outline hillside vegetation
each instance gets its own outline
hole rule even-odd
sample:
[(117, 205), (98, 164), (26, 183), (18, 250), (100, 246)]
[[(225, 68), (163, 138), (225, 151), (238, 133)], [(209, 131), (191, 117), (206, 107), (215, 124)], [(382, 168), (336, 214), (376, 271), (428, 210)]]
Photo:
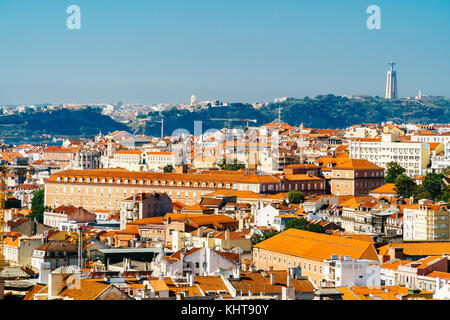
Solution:
[(130, 130), (127, 126), (117, 122), (107, 116), (102, 115), (99, 109), (93, 108), (87, 108), (80, 110), (62, 109), (51, 111), (26, 112), (12, 115), (0, 116), (0, 137), (7, 137), (28, 138), (41, 136), (44, 134), (54, 135), (81, 136), (94, 135), (98, 134), (100, 130), (104, 133), (112, 132), (116, 130)]
[[(318, 128), (327, 128), (342, 129), (355, 124), (370, 123), (379, 123), (389, 121), (396, 123), (450, 123), (450, 99), (442, 99), (432, 104), (413, 100), (397, 100), (393, 101), (375, 97), (360, 99), (352, 99), (331, 95), (325, 95), (311, 98), (296, 99), (292, 98), (280, 103), (271, 103), (258, 109), (253, 108), (251, 104), (234, 103), (229, 106), (219, 107), (197, 108), (193, 111), (172, 109), (161, 113), (152, 112), (147, 115), (151, 118), (157, 120), (164, 116), (164, 132), (167, 136), (177, 129), (183, 128), (194, 134), (194, 121), (202, 121), (202, 131), (212, 128), (220, 129), (227, 124), (223, 121), (210, 121), (209, 118), (242, 118), (257, 119), (257, 126), (270, 122), (278, 118), (278, 110), (281, 106), (281, 121), (297, 126), (304, 122), (305, 127)], [(160, 124), (148, 120), (145, 133), (156, 136), (160, 136)], [(233, 127), (245, 126), (245, 122), (232, 122)]]

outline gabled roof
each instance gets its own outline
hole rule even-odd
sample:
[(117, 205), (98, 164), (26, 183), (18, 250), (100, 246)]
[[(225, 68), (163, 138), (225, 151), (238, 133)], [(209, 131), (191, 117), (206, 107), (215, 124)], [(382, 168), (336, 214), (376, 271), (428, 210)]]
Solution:
[[(270, 294), (281, 293), (283, 287), (285, 287), (287, 283), (287, 271), (283, 270), (284, 271), (266, 271), (265, 273), (259, 272), (241, 272), (241, 277), (239, 281), (232, 281), (231, 283), (236, 290), (241, 291), (244, 296), (250, 291), (255, 294), (262, 293)], [(292, 278), (292, 285), (296, 292), (314, 292), (315, 289), (312, 283), (308, 280), (303, 280)], [(274, 284), (270, 285), (270, 274), (274, 274)]]
[(43, 245), (36, 249), (37, 250), (49, 252), (77, 252), (77, 245), (72, 243), (73, 242), (65, 241), (49, 241), (49, 242)]

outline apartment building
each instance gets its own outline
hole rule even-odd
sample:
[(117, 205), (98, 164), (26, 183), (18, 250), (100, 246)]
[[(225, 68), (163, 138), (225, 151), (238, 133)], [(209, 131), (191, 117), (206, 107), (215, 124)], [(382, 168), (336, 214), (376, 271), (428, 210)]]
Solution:
[(382, 134), (382, 138), (366, 139), (355, 139), (349, 142), (349, 154), (350, 158), (361, 159), (366, 159), (381, 167), (386, 168), (387, 163), (392, 162), (396, 162), (406, 169), (406, 173), (412, 177), (424, 174), (430, 162), (430, 145), (425, 142), (401, 140), (398, 135), (394, 133)]
[(10, 233), (6, 235), (4, 242), (4, 259), (9, 263), (13, 265), (30, 266), (31, 264), (31, 257), (35, 249), (43, 245), (43, 236), (29, 236), (18, 233)]
[(449, 212), (450, 210), (450, 205), (442, 202), (438, 203), (422, 199), (418, 204), (406, 206), (404, 210), (403, 233), (403, 240), (428, 241), (435, 241), (450, 240)]
[(382, 284), (389, 285), (398, 285), (413, 289), (415, 288), (419, 288), (424, 290), (435, 291), (436, 279), (439, 275), (443, 278), (450, 276), (447, 272), (449, 258), (445, 255), (440, 256), (429, 256), (413, 261), (394, 259), (386, 262), (381, 265), (381, 276)]
[(329, 259), (324, 261), (324, 279), (322, 283), (322, 287), (345, 287), (354, 285), (365, 286), (379, 286), (381, 283), (381, 264), (378, 260), (356, 259), (352, 259), (349, 257), (345, 257), (334, 255)]
[(384, 183), (384, 169), (381, 167), (367, 160), (350, 158), (318, 158), (317, 163), (320, 167), (320, 172), (327, 182), (327, 191), (336, 196), (349, 195), (357, 196), (360, 195), (367, 195), (372, 190), (383, 185)]
[(252, 247), (251, 240), (243, 234), (239, 232), (221, 231), (216, 231), (216, 230), (204, 227), (200, 227), (195, 231), (191, 232), (175, 231), (172, 232), (172, 250), (176, 251), (185, 248), (209, 248), (227, 252), (231, 251), (237, 253), (250, 252)]
[(304, 175), (265, 175), (247, 174), (243, 172), (231, 173), (220, 171), (193, 174), (171, 173), (133, 172), (122, 169), (95, 169), (93, 170), (66, 170), (51, 175), (45, 182), (45, 205), (53, 207), (64, 205), (82, 206), (88, 210), (106, 209), (113, 210), (120, 210), (120, 202), (125, 198), (141, 193), (150, 193), (154, 191), (167, 194), (174, 201), (178, 201), (188, 205), (192, 205), (201, 201), (202, 196), (215, 191), (251, 191), (257, 194), (267, 194), (285, 192), (292, 190), (301, 190), (306, 194), (325, 194), (325, 181), (321, 178)]
[(178, 164), (176, 160), (177, 160), (177, 157), (175, 153), (171, 152), (147, 152), (146, 155), (146, 169), (149, 171), (163, 171), (163, 168), (168, 165), (172, 165), (174, 167)]
[(100, 168), (100, 162), (101, 152), (98, 150), (82, 149), (80, 148), (77, 152), (72, 154), (72, 158), (70, 162), (70, 169), (81, 170), (93, 169)]
[(187, 251), (183, 249), (174, 253), (170, 256), (163, 256), (159, 255), (152, 263), (153, 275), (158, 276), (175, 276), (198, 275), (204, 276), (208, 275), (219, 276), (223, 276), (226, 278), (237, 278), (239, 275), (240, 266), (238, 254), (213, 250), (209, 248), (194, 248)]
[(69, 148), (57, 146), (49, 146), (43, 151), (42, 158), (43, 161), (49, 163), (53, 163), (59, 166), (63, 169), (70, 167), (71, 162), (79, 151), (79, 148)]
[(145, 157), (142, 150), (130, 150), (122, 150), (116, 151), (112, 159), (109, 166), (111, 168), (121, 168), (126, 169), (132, 171), (140, 171), (144, 169), (144, 165), (143, 167)]
[(45, 211), (43, 219), (44, 220), (44, 224), (51, 227), (60, 229), (63, 223), (73, 221), (77, 223), (87, 223), (96, 221), (96, 215), (88, 212), (88, 211), (80, 207), (68, 206), (59, 206), (54, 209), (49, 211)]
[(268, 204), (265, 206), (261, 203), (257, 206), (259, 207), (256, 211), (254, 217), (254, 225), (264, 227), (262, 226), (271, 227), (275, 225), (275, 218), (280, 215), (290, 214), (294, 214), (296, 212), (296, 208), (291, 208), (281, 203), (276, 203)]
[(163, 216), (167, 213), (173, 212), (172, 200), (164, 193), (162, 194), (154, 192), (155, 193), (141, 193), (122, 200), (120, 214), (120, 228), (125, 230), (126, 224), (139, 219), (159, 216)]
[(376, 250), (371, 242), (345, 238), (294, 229), (289, 229), (255, 245), (253, 249), (253, 262), (258, 270), (286, 270), (289, 268), (301, 267), (301, 276), (306, 276), (318, 287), (324, 278), (324, 261), (329, 259), (335, 255), (349, 256), (352, 259), (359, 259), (378, 260)]

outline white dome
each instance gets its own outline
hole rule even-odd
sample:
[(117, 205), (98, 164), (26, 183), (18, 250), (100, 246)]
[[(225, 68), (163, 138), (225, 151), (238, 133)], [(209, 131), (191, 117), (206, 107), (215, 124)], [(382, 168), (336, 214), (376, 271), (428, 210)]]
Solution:
[(191, 98), (191, 104), (193, 104), (197, 102), (197, 98), (196, 95), (192, 95)]

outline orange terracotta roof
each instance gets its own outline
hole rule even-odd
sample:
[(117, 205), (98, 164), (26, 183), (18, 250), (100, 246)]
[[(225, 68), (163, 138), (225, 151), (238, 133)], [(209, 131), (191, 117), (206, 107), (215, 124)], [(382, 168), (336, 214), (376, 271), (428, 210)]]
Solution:
[(397, 194), (397, 192), (395, 190), (395, 184), (393, 183), (387, 183), (377, 188), (370, 191), (370, 193), (391, 194)]
[(79, 283), (79, 287), (74, 285), (69, 288), (65, 288), (59, 295), (63, 297), (67, 297), (76, 300), (94, 300), (103, 292), (110, 287), (110, 285), (103, 283), (103, 279), (99, 280), (100, 279), (85, 279), (81, 278)]
[(372, 243), (365, 241), (350, 239), (294, 229), (289, 229), (255, 245), (253, 247), (295, 256), (303, 257), (314, 260), (322, 261), (328, 259), (337, 254), (349, 256), (353, 259), (365, 258), (367, 259), (378, 260), (375, 249)]

